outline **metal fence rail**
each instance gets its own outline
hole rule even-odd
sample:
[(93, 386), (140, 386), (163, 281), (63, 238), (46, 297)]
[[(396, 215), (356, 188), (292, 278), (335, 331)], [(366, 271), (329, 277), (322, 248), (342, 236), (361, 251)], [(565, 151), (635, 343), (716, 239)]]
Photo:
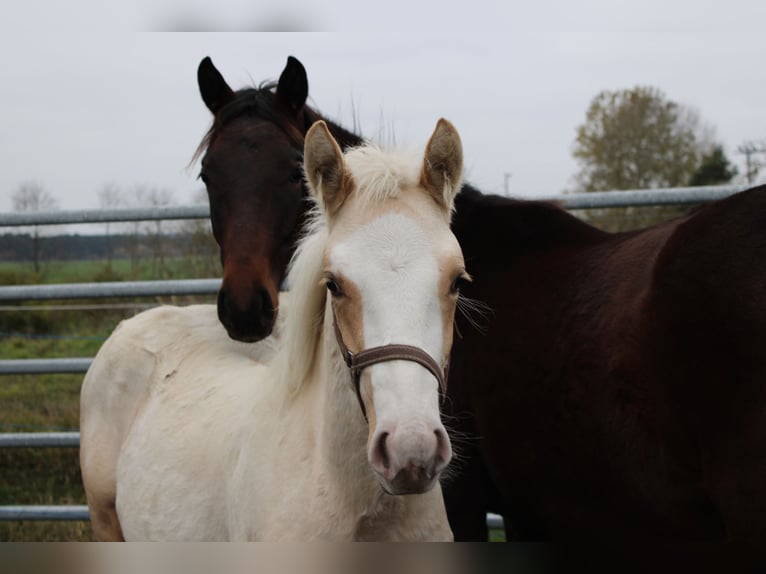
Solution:
[(751, 187), (743, 185), (730, 185), (726, 186), (705, 186), (681, 188), (662, 188), (647, 190), (633, 190), (594, 192), (557, 195), (552, 195), (534, 199), (559, 202), (565, 209), (582, 209), (624, 207), (631, 206), (653, 206), (675, 204), (686, 204), (703, 203), (722, 199)]
[(87, 357), (82, 358), (56, 358), (34, 359), (20, 359), (0, 360), (0, 375), (41, 374), (85, 373), (94, 359)]
[(75, 299), (166, 296), (197, 295), (215, 294), (221, 286), (221, 279), (188, 279), (181, 280), (109, 282), (36, 285), (13, 285), (0, 287), (0, 301)]
[[(87, 505), (9, 505), (0, 507), (0, 521), (89, 521), (89, 511)], [(80, 432), (60, 432), (58, 433), (0, 433), (0, 448), (40, 448), (45, 447), (68, 448), (79, 448)]]
[[(524, 199), (533, 199), (559, 201), (566, 209), (577, 209), (698, 203), (716, 200), (747, 189), (746, 185), (728, 185), (724, 186), (706, 186), (682, 188), (662, 188), (647, 190), (628, 190), (548, 195), (537, 197), (527, 197)], [(70, 210), (39, 212), (0, 213), (0, 227), (7, 227), (37, 225), (84, 224), (97, 223), (195, 219), (203, 219), (209, 217), (209, 206), (201, 204), (189, 206), (160, 206), (148, 208), (96, 209), (86, 210)]]
[(80, 443), (80, 432), (34, 433), (29, 433), (15, 432), (13, 433), (0, 433), (0, 448), (27, 448), (50, 447), (56, 448), (63, 447), (79, 447)]
[(84, 505), (59, 505), (55, 506), (45, 505), (11, 505), (7, 506), (0, 506), (0, 521), (21, 521), (25, 520), (34, 521), (86, 521), (90, 520), (88, 507)]
[(0, 213), (0, 226), (56, 225), (63, 224), (77, 224), (171, 220), (200, 219), (209, 217), (209, 206), (200, 204), (191, 206), (159, 206), (148, 208), (132, 208), (52, 211), (44, 212), (26, 212)]
[[(221, 279), (52, 285), (24, 285), (0, 287), (0, 301), (165, 296), (212, 294), (220, 288)], [(749, 186), (736, 185), (646, 190), (631, 190), (555, 195), (531, 198), (556, 202), (569, 210), (600, 208), (700, 203), (717, 200), (744, 190)], [(0, 213), (0, 227), (165, 220), (200, 219), (209, 217), (209, 205), (157, 207), (141, 209), (82, 210), (27, 213)], [(0, 360), (0, 374), (83, 373), (91, 363), (91, 358)], [(0, 506), (0, 520), (89, 520), (88, 506), (71, 505), (18, 506)], [(0, 433), (0, 448), (79, 447), (79, 432), (59, 432), (55, 433)], [(486, 520), (491, 529), (503, 528), (502, 517), (489, 513)]]

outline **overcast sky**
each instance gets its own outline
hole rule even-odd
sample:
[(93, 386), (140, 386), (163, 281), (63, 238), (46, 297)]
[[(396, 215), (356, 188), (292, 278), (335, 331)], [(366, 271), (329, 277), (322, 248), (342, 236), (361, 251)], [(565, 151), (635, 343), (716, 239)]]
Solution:
[[(668, 98), (697, 109), (703, 120), (713, 126), (730, 159), (741, 166), (744, 159), (735, 150), (745, 140), (766, 140), (766, 4), (763, 0), (715, 2), (700, 0), (622, 2), (618, 0), (430, 3), (390, 0), (374, 5), (356, 1), (302, 4), (286, 1), (257, 13), (250, 2), (233, 2), (214, 14), (208, 2), (153, 2), (138, 0), (116, 7), (105, 1), (55, 2), (45, 9), (33, 1), (5, 8), (0, 47), (0, 210), (11, 210), (11, 195), (23, 181), (40, 182), (65, 209), (98, 207), (96, 192), (110, 181), (127, 190), (137, 185), (171, 189), (178, 203), (193, 203), (198, 167), (186, 167), (211, 120), (196, 87), (196, 67), (208, 54), (234, 89), (278, 77), (289, 54), (301, 60), (308, 72), (312, 105), (349, 128), (356, 113), (365, 137), (395, 134), (396, 142), (417, 149), (425, 143), (439, 117), (451, 119), (463, 137), (468, 180), (486, 192), (502, 193), (507, 172), (511, 195), (530, 197), (571, 189), (577, 167), (570, 155), (577, 125), (583, 122), (589, 102), (598, 92), (651, 84), (663, 90)], [(170, 33), (166, 30), (246, 30), (250, 33)], [(265, 33), (261, 30), (317, 30), (321, 33)]]

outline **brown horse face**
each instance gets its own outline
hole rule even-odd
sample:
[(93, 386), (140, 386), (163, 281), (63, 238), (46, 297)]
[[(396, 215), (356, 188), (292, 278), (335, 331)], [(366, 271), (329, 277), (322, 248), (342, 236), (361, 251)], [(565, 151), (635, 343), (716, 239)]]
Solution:
[(302, 178), (301, 155), (291, 147), (287, 136), (275, 125), (265, 122), (254, 125), (248, 120), (233, 125), (209, 150), (203, 162), (203, 174), (208, 193), (214, 235), (219, 245), (223, 272), (223, 282), (218, 297), (218, 316), (230, 336), (236, 340), (251, 342), (262, 339), (271, 333), (276, 317), (279, 287), (284, 279), (290, 258), (294, 250), (305, 207), (305, 192)]
[(307, 192), (303, 179), (300, 137), (305, 130), (302, 110), (308, 88), (300, 83), (302, 67), (295, 59), (290, 59), (275, 92), (263, 89), (250, 91), (232, 92), (208, 58), (200, 64), (199, 81), (202, 98), (216, 117), (202, 164), (200, 176), (207, 188), (213, 232), (219, 246), (223, 272), (223, 282), (218, 297), (218, 316), (230, 337), (243, 342), (255, 342), (271, 334), (277, 316), (279, 288), (285, 277), (307, 206)]

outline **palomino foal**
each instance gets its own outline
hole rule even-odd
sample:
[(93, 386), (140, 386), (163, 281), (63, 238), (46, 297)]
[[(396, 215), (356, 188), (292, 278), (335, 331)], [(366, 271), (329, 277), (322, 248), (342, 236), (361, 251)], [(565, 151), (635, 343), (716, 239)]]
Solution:
[[(143, 396), (118, 452), (116, 470), (85, 462), (93, 459), (84, 454), (82, 471), (92, 514), (112, 503), (118, 519), (97, 536), (166, 540), (451, 540), (438, 477), (452, 457), (450, 443), (440, 419), (440, 404), (452, 340), (454, 313), (460, 285), (467, 278), (460, 249), (448, 226), (462, 171), (462, 149), (457, 131), (446, 120), (440, 120), (419, 162), (364, 146), (343, 154), (322, 121), (311, 127), (305, 142), (305, 172), (317, 204), (314, 220), (290, 267), (290, 304), (274, 350), (263, 354), (266, 361), (216, 345), (189, 346), (182, 336), (154, 347), (150, 372), (135, 382)], [(83, 386), (83, 431), (92, 437), (107, 431), (108, 417), (92, 415), (99, 409), (97, 387), (111, 384), (109, 377), (90, 378), (90, 371)], [(97, 484), (100, 472), (116, 476), (116, 501), (92, 496), (88, 484)], [(121, 328), (114, 333), (93, 364), (112, 363), (118, 370)], [(267, 339), (257, 345), (275, 345), (275, 340)]]

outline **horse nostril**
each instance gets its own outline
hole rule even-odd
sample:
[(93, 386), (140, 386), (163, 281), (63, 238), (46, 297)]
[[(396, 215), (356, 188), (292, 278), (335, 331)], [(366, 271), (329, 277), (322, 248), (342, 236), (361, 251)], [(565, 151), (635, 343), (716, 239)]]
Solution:
[(263, 288), (256, 292), (253, 303), (254, 309), (259, 311), (263, 315), (268, 315), (270, 316), (274, 314), (274, 306), (270, 295), (267, 289)]
[(372, 459), (373, 464), (379, 471), (382, 469), (387, 471), (390, 467), (390, 460), (386, 444), (389, 433), (384, 431), (380, 433), (380, 434), (376, 441), (374, 449), (373, 448)]
[(227, 316), (229, 311), (229, 299), (225, 291), (222, 289), (218, 291), (217, 304), (217, 308), (219, 319), (223, 322)]

